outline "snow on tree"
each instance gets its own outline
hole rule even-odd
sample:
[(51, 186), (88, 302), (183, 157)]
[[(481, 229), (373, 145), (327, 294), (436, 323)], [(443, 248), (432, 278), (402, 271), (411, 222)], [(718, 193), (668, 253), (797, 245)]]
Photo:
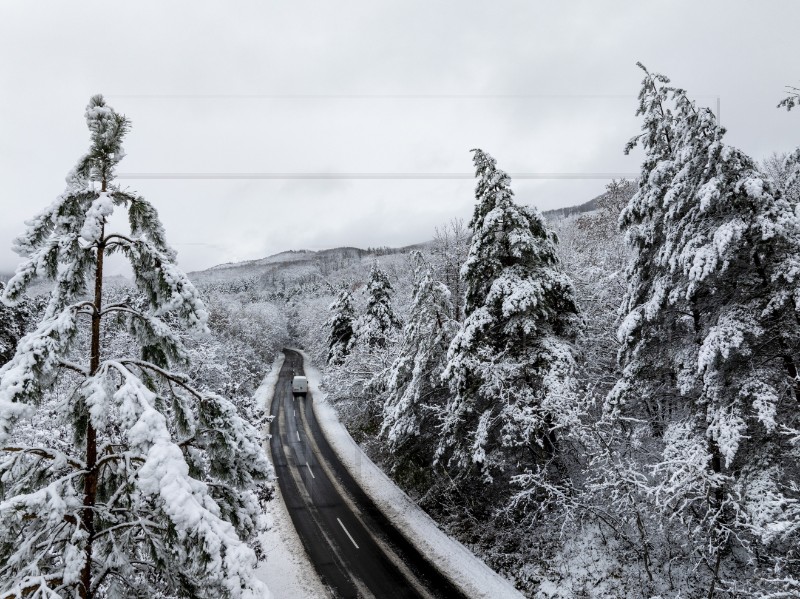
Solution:
[(762, 161), (761, 167), (765, 174), (769, 176), (780, 191), (782, 196), (793, 206), (800, 205), (800, 149), (791, 154), (783, 153), (774, 153), (766, 159)]
[(435, 437), (436, 418), (442, 407), (435, 402), (443, 396), (444, 387), (441, 380), (447, 349), (457, 329), (457, 323), (451, 317), (452, 309), (449, 290), (446, 285), (433, 279), (432, 269), (419, 251), (413, 251), (410, 258), (414, 266), (414, 288), (408, 320), (402, 332), (399, 354), (391, 365), (387, 379), (387, 391), (383, 411), (382, 433), (386, 436), (390, 449), (394, 452), (407, 445), (420, 446), (420, 436), (431, 446)]
[[(33, 322), (37, 307), (35, 302), (26, 298), (15, 306), (6, 306), (0, 302), (0, 365), (4, 364), (13, 357), (17, 343), (23, 336), (29, 324)], [(5, 288), (5, 284), (0, 283), (0, 295)]]
[(460, 322), (463, 316), (463, 287), (464, 283), (461, 273), (461, 268), (467, 257), (470, 239), (469, 232), (461, 219), (453, 219), (443, 226), (436, 228), (433, 242), (431, 249), (433, 256), (433, 264), (437, 277), (450, 289), (453, 319)]
[(372, 347), (386, 347), (390, 336), (400, 325), (391, 305), (391, 294), (393, 290), (386, 273), (382, 271), (376, 259), (372, 266), (365, 290), (367, 297), (367, 302), (364, 313), (357, 319), (355, 328), (356, 342)]
[[(782, 193), (793, 206), (800, 204), (800, 146), (791, 153), (783, 155), (781, 161), (776, 154), (765, 161), (765, 170), (770, 174), (781, 189)], [(788, 86), (787, 89), (791, 94), (781, 102), (777, 107), (786, 107), (787, 111), (800, 105), (800, 88)]]
[(606, 191), (597, 200), (597, 209), (589, 213), (578, 217), (576, 224), (581, 231), (581, 238), (589, 245), (598, 246), (603, 242), (619, 236), (619, 215), (636, 191), (637, 185), (635, 181), (624, 179), (611, 181), (606, 187)]
[(515, 205), (508, 175), (496, 167), (496, 161), (482, 150), (473, 150), (478, 181), (476, 191), (477, 202), (470, 225), (472, 237), (468, 258), (462, 270), (466, 286), (465, 320), (450, 346), (444, 375), (453, 393), (445, 412), (436, 459), (454, 467), (458, 473), (466, 476), (478, 468), (484, 480), (491, 481), (495, 471), (502, 471), (517, 463), (540, 463), (555, 452), (557, 430), (567, 424), (574, 415), (571, 404), (574, 361), (569, 338), (576, 333), (578, 309), (574, 301), (572, 283), (560, 268), (556, 252), (557, 237), (548, 229), (538, 209)]
[(328, 340), (328, 349), (327, 364), (340, 364), (349, 353), (354, 335), (355, 312), (352, 295), (348, 289), (343, 289), (338, 295), (336, 299), (329, 307), (331, 315), (325, 326), (329, 329)]
[[(256, 432), (224, 397), (190, 387), (187, 376), (174, 369), (186, 364), (186, 351), (168, 322), (205, 332), (207, 313), (193, 286), (177, 266), (155, 209), (148, 201), (114, 183), (114, 170), (124, 155), (122, 141), (130, 122), (95, 95), (84, 114), (90, 131), (91, 147), (68, 176), (66, 191), (32, 220), (14, 248), (25, 259), (3, 292), (4, 303), (18, 302), (35, 276), (53, 279), (54, 285), (42, 322), (19, 342), (15, 355), (0, 372), (0, 597), (119, 597), (176, 595), (196, 597), (263, 598), (267, 590), (253, 576), (259, 553), (257, 534), (265, 527), (262, 504), (270, 494), (271, 467)], [(121, 301), (104, 305), (103, 260), (114, 252), (128, 258), (143, 302)], [(108, 338), (120, 320), (139, 355), (115, 356), (108, 349)], [(116, 209), (127, 210), (128, 234), (106, 232), (107, 221)]]
[[(724, 132), (709, 109), (698, 108), (681, 89), (670, 87), (668, 78), (645, 71), (638, 114), (643, 116), (643, 131), (627, 147), (641, 146), (645, 152), (640, 188), (620, 218), (634, 253), (620, 332), (622, 377), (608, 397), (610, 413), (644, 419), (664, 444), (662, 461), (653, 465), (654, 493), (658, 503), (700, 536), (694, 544), (707, 568), (709, 598), (724, 578), (722, 559), (731, 555), (732, 545), (748, 548), (748, 534), (765, 543), (784, 543), (797, 560), (798, 500), (795, 435), (800, 388), (797, 365), (800, 336), (798, 277), (800, 273), (800, 221), (794, 208), (748, 156), (723, 142)], [(765, 498), (772, 503), (772, 518), (763, 518)]]
[(777, 106), (778, 108), (782, 107), (789, 111), (798, 106), (800, 106), (800, 88), (792, 86), (787, 86), (786, 91), (788, 92), (788, 96), (782, 100)]

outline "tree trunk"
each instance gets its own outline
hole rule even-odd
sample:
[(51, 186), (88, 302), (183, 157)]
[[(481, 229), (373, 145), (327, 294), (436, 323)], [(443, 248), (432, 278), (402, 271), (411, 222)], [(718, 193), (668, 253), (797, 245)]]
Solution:
[[(711, 532), (712, 536), (712, 542), (715, 552), (714, 564), (711, 568), (712, 572), (712, 578), (709, 589), (708, 595), (708, 599), (712, 599), (719, 579), (719, 571), (723, 554), (727, 548), (727, 540), (724, 545), (721, 542), (721, 536), (719, 533), (720, 522), (725, 518), (723, 512), (724, 490), (720, 484), (713, 490), (713, 494), (708, 498), (711, 504), (711, 508), (714, 513), (714, 528)], [(716, 474), (722, 474), (722, 458), (717, 443), (713, 441), (709, 441), (709, 447), (712, 456), (711, 463), (712, 471)]]
[[(92, 548), (95, 535), (94, 512), (97, 488), (97, 447), (96, 432), (91, 421), (91, 416), (87, 414), (86, 437), (86, 465), (87, 473), (84, 478), (83, 520), (88, 536), (86, 543), (86, 560), (81, 575), (81, 582), (80, 595), (81, 599), (93, 599), (93, 593), (91, 588), (92, 576)], [(105, 245), (104, 224), (102, 224), (100, 236), (97, 247), (94, 298), (94, 310), (92, 315), (90, 369), (90, 376), (95, 374), (100, 364), (100, 344), (102, 297), (103, 262)], [(105, 178), (102, 183), (102, 191), (106, 192), (106, 183)]]

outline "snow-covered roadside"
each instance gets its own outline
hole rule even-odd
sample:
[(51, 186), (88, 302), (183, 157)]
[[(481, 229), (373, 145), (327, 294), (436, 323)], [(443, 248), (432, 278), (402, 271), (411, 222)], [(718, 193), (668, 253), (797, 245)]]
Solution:
[(295, 348), (303, 357), (305, 373), (309, 381), (309, 389), (314, 399), (313, 405), (315, 414), (324, 435), (347, 469), (367, 494), (390, 520), (417, 548), (420, 552), (469, 597), (499, 599), (509, 598), (520, 599), (524, 596), (516, 590), (510, 582), (495, 572), (463, 545), (440, 530), (432, 519), (376, 465), (366, 456), (341, 423), (320, 387), (321, 374), (304, 351)]
[[(259, 579), (269, 586), (273, 599), (322, 599), (330, 597), (318, 576), (304, 549), (291, 520), (279, 488), (276, 483), (275, 488), (276, 497), (270, 503), (271, 509), (267, 515), (270, 520), (270, 529), (261, 537), (267, 553), (267, 560), (260, 565), (256, 572)], [(272, 365), (270, 372), (265, 376), (253, 398), (256, 404), (264, 408), (265, 414), (269, 412), (279, 374), (285, 357), (281, 352)], [(268, 440), (264, 440), (265, 449), (269, 452)], [(269, 424), (264, 433), (269, 433)]]

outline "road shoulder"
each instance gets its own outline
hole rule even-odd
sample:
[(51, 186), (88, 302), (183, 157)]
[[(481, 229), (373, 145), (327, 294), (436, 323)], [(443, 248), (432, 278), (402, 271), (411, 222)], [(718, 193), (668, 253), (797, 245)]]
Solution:
[[(274, 499), (270, 503), (270, 508), (267, 514), (271, 521), (270, 528), (261, 538), (267, 553), (267, 560), (258, 566), (256, 574), (269, 588), (273, 599), (323, 599), (331, 596), (322, 583), (302, 544), (292, 522), (279, 488), (276, 483)], [(284, 354), (280, 353), (254, 395), (254, 402), (268, 414), (281, 368), (285, 358)], [(264, 448), (269, 453), (268, 438), (269, 424), (265, 428)]]
[(510, 582), (495, 572), (463, 545), (440, 530), (432, 519), (376, 465), (363, 452), (338, 419), (334, 409), (326, 400), (324, 392), (320, 388), (320, 372), (312, 363), (308, 355), (301, 350), (293, 349), (303, 356), (305, 373), (309, 380), (309, 389), (314, 399), (313, 404), (314, 413), (325, 437), (344, 465), (359, 485), (397, 529), (416, 546), (418, 551), (463, 592), (466, 596), (490, 599), (520, 599), (524, 596), (516, 590)]

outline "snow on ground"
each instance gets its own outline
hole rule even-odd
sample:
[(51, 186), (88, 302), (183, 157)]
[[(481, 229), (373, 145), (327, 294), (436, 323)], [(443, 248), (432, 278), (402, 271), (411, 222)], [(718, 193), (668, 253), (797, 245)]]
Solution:
[[(270, 529), (261, 536), (267, 555), (266, 562), (262, 563), (256, 571), (258, 578), (268, 586), (274, 599), (326, 599), (331, 595), (326, 591), (304, 549), (292, 522), (279, 488), (276, 483), (275, 488), (276, 497), (270, 502), (270, 511), (267, 515), (270, 519)], [(254, 396), (254, 401), (268, 413), (270, 408), (278, 378), (285, 356), (281, 352), (273, 363), (270, 372), (266, 375)], [(269, 453), (268, 438), (265, 433), (265, 448)]]
[(432, 519), (376, 465), (363, 452), (340, 422), (333, 407), (329, 404), (320, 388), (321, 373), (312, 364), (308, 355), (301, 350), (293, 350), (303, 354), (304, 368), (314, 400), (313, 405), (316, 417), (326, 438), (349, 472), (380, 509), (420, 552), (469, 597), (499, 599), (509, 598), (522, 599), (523, 595), (516, 590), (510, 582), (495, 572), (463, 545), (440, 530)]

